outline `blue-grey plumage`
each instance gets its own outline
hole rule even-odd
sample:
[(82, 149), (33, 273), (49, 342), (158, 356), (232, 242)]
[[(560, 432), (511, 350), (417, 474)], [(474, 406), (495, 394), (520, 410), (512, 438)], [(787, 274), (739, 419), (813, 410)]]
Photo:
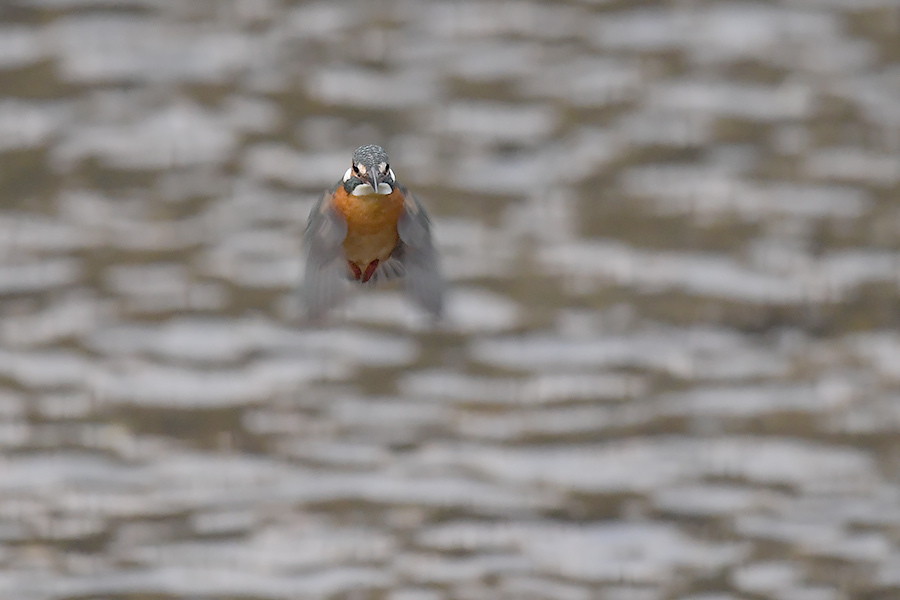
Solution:
[(308, 316), (312, 318), (318, 318), (330, 307), (341, 302), (343, 296), (343, 281), (346, 271), (346, 264), (341, 258), (342, 251), (341, 245), (347, 233), (347, 224), (326, 201), (331, 195), (326, 193), (319, 198), (310, 213), (303, 241), (306, 263), (303, 286), (301, 291)]
[(423, 206), (401, 185), (396, 182), (385, 152), (378, 146), (362, 146), (354, 152), (351, 167), (337, 185), (319, 199), (310, 214), (304, 239), (306, 266), (302, 292), (309, 318), (318, 318), (342, 300), (345, 278), (363, 283), (371, 283), (403, 277), (408, 295), (435, 318), (439, 318), (443, 310), (444, 284), (441, 276), (438, 253), (434, 245), (430, 220)]
[(405, 213), (398, 221), (398, 231), (400, 242), (398, 249), (402, 256), (400, 260), (406, 271), (406, 293), (436, 318), (442, 314), (444, 299), (444, 285), (439, 268), (439, 257), (432, 237), (430, 220), (426, 211), (419, 201), (413, 196), (406, 194), (408, 200)]

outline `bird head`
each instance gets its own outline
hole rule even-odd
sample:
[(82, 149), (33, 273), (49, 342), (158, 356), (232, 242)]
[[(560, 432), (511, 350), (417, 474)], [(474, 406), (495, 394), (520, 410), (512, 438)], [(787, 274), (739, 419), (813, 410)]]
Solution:
[(395, 182), (393, 172), (390, 168), (388, 154), (378, 145), (364, 145), (356, 149), (353, 153), (351, 167), (344, 173), (343, 182), (347, 192), (357, 196), (370, 195), (388, 195), (393, 191)]

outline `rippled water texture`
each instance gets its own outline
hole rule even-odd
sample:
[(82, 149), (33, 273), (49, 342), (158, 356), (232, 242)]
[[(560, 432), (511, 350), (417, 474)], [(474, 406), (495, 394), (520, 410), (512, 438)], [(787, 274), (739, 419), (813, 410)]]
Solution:
[[(3, 0), (0, 17), (0, 598), (14, 600), (329, 599), (418, 600), (888, 600), (900, 597), (900, 10), (897, 0), (655, 1), (357, 0)], [(395, 172), (430, 208), (450, 287), (447, 321), (435, 330), (394, 286), (357, 291), (323, 328), (298, 321), (299, 238), (316, 194), (342, 176), (354, 146), (374, 141), (388, 148)]]

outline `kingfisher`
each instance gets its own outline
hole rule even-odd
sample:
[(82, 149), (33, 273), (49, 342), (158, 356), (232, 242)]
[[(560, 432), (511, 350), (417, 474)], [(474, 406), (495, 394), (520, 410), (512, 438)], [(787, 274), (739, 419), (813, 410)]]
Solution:
[(319, 318), (341, 299), (344, 279), (348, 279), (363, 284), (405, 277), (406, 293), (436, 320), (442, 315), (444, 286), (439, 267), (438, 254), (433, 241), (429, 216), (420, 202), (402, 185), (397, 182), (386, 151), (378, 145), (363, 145), (353, 152), (351, 165), (337, 184), (321, 196), (310, 212), (304, 238), (306, 266), (302, 292), (309, 318)]

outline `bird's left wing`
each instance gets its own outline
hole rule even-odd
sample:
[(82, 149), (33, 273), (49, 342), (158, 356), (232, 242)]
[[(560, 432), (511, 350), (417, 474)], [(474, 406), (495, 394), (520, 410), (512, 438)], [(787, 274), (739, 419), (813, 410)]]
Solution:
[(400, 259), (403, 263), (405, 271), (407, 293), (437, 319), (442, 315), (444, 303), (444, 284), (441, 274), (438, 255), (431, 232), (431, 222), (424, 208), (418, 200), (404, 189), (406, 200), (403, 213), (398, 222), (398, 231), (400, 239), (404, 246)]
[(342, 259), (342, 244), (347, 234), (347, 223), (326, 200), (331, 197), (331, 192), (325, 192), (311, 210), (304, 236), (304, 249), (306, 257), (306, 265), (302, 293), (307, 313), (310, 318), (318, 318), (339, 301), (342, 295), (342, 287), (346, 272), (346, 263)]

